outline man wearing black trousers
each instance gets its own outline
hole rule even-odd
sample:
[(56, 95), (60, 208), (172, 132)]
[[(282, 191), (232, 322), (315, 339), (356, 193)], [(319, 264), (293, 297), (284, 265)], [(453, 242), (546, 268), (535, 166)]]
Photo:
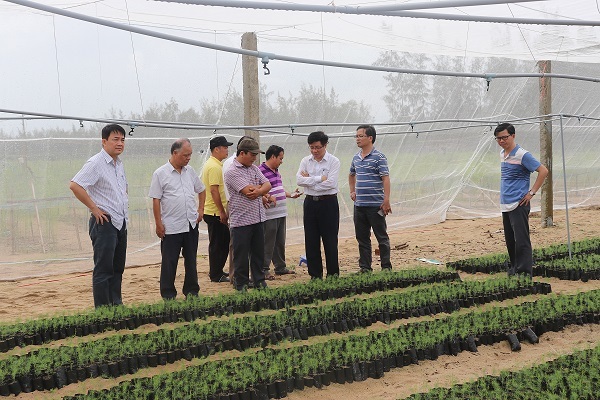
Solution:
[(224, 273), (224, 267), (229, 253), (230, 233), (228, 224), (227, 203), (223, 173), (223, 160), (227, 159), (228, 155), (228, 148), (234, 144), (226, 140), (225, 136), (215, 136), (210, 141), (210, 145), (211, 155), (205, 163), (202, 172), (202, 180), (207, 190), (206, 200), (203, 218), (207, 225), (209, 237), (209, 274), (211, 282), (222, 283), (230, 281), (228, 274)]
[(94, 267), (92, 279), (94, 304), (96, 308), (103, 306), (122, 305), (122, 280), (126, 260), (128, 213), (128, 185), (125, 174), (123, 163), (119, 157), (124, 150), (125, 140), (125, 130), (119, 125), (111, 124), (102, 128), (102, 150), (88, 160), (82, 168), (70, 182), (70, 187), (77, 199), (81, 202), (90, 210), (89, 233), (92, 242), (94, 257)]
[(338, 242), (339, 222), (339, 208), (337, 196), (340, 165), (339, 159), (327, 152), (328, 136), (322, 131), (311, 132), (307, 139), (311, 155), (303, 158), (296, 176), (298, 186), (304, 187), (305, 197), (303, 208), (303, 216), (305, 239), (305, 248), (309, 273), (312, 279), (321, 279), (323, 275), (323, 264), (321, 254), (321, 241), (322, 241), (325, 253), (327, 276), (339, 276)]
[[(501, 170), (500, 203), (502, 213), (505, 239), (511, 265), (507, 275), (524, 274), (531, 277), (533, 266), (532, 248), (529, 230), (530, 201), (541, 187), (548, 173), (548, 169), (537, 160), (527, 151), (519, 146), (515, 140), (516, 133), (514, 126), (508, 123), (504, 123), (497, 126), (494, 132), (494, 138), (502, 149), (500, 153)], [(530, 176), (535, 171), (538, 176), (530, 189)]]
[[(179, 256), (181, 252), (184, 258), (185, 275), (183, 289), (184, 296), (197, 296), (199, 291), (197, 268), (198, 224), (204, 214), (205, 187), (192, 167), (188, 165), (192, 155), (192, 147), (189, 139), (182, 138), (174, 142), (171, 147), (171, 156), (168, 162), (155, 171), (152, 178), (149, 195), (153, 200), (153, 210), (157, 235), (161, 240), (161, 251), (162, 257), (160, 283), (160, 293), (164, 300), (175, 299), (177, 292), (174, 284)], [(199, 198), (196, 202), (196, 193)]]

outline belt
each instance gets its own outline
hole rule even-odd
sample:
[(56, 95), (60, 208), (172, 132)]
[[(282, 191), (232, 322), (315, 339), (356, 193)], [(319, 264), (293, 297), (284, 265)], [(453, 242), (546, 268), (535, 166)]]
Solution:
[(319, 201), (337, 197), (337, 194), (329, 194), (331, 195), (326, 195), (316, 196), (306, 195), (306, 198), (309, 200), (315, 201)]

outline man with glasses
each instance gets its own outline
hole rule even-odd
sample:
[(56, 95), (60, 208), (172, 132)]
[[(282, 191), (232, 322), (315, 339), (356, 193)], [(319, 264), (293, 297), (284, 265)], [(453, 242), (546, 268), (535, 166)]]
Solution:
[(359, 273), (372, 272), (372, 261), (371, 228), (378, 242), (381, 260), (381, 267), (384, 271), (392, 269), (390, 258), (390, 241), (387, 233), (386, 216), (391, 213), (389, 168), (385, 155), (374, 148), (374, 143), (376, 139), (376, 131), (374, 127), (369, 125), (362, 125), (357, 128), (355, 137), (357, 145), (360, 149), (354, 156), (351, 163), (349, 178), (350, 197), (355, 202), (354, 209), (354, 217), (355, 233), (359, 248)]
[(340, 160), (327, 151), (328, 137), (323, 131), (317, 131), (309, 134), (307, 139), (311, 155), (304, 157), (301, 161), (296, 177), (298, 186), (304, 187), (305, 198), (303, 206), (303, 217), (305, 240), (305, 247), (308, 269), (311, 279), (323, 279), (323, 264), (321, 256), (321, 240), (324, 248), (326, 262), (327, 276), (339, 276), (338, 242), (339, 222), (339, 208), (337, 196), (340, 165)]
[[(515, 143), (515, 127), (507, 122), (497, 126), (494, 132), (495, 139), (502, 149), (500, 153), (501, 169), (500, 203), (502, 214), (505, 240), (511, 264), (507, 275), (525, 274), (531, 277), (533, 264), (532, 248), (529, 230), (530, 201), (540, 188), (548, 174), (548, 169), (537, 160), (528, 152)], [(538, 173), (534, 184), (530, 189), (530, 174), (535, 171)]]

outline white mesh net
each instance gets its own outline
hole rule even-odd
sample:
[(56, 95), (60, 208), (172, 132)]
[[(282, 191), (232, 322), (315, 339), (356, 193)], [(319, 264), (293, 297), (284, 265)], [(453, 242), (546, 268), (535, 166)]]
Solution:
[[(331, 136), (328, 150), (342, 160), (340, 179), (341, 238), (354, 236), (347, 178), (350, 159), (357, 150), (353, 135), (358, 123), (378, 123), (376, 147), (387, 155), (391, 172), (393, 213), (388, 218), (389, 229), (437, 223), (449, 218), (498, 217), (499, 149), (492, 137), (496, 123), (513, 120), (517, 128), (517, 142), (539, 158), (539, 91), (537, 78), (492, 79), (488, 91), (485, 80), (417, 75), (401, 75), (271, 61), (271, 76), (258, 75), (262, 89), (261, 124), (290, 124), (295, 128), (278, 127), (260, 131), (261, 148), (277, 143), (286, 150), (281, 170), (286, 188), (293, 190), (300, 158), (308, 154), (305, 134), (321, 129)], [(238, 56), (137, 36), (131, 41), (129, 34), (4, 5), (0, 9), (0, 33), (32, 38), (24, 56), (19, 46), (1, 40), (2, 61), (0, 67), (1, 108), (100, 118), (101, 116), (242, 126), (241, 87), (241, 61)], [(552, 73), (599, 77), (598, 28), (521, 26), (500, 24), (457, 23), (381, 17), (229, 10), (216, 15), (217, 8), (129, 1), (130, 23), (238, 47), (241, 32), (257, 30), (260, 49), (306, 57), (413, 69), (479, 72), (537, 72), (536, 59), (552, 59)], [(24, 276), (88, 270), (92, 267), (90, 242), (87, 232), (88, 211), (69, 192), (68, 182), (90, 156), (100, 150), (100, 123), (51, 120), (0, 120), (0, 279), (12, 279)], [(570, 206), (600, 204), (600, 161), (597, 113), (599, 101), (596, 83), (554, 78), (552, 83), (553, 113), (583, 115), (591, 118), (564, 117), (562, 136), (559, 117), (551, 119), (554, 144), (553, 184), (555, 209), (565, 207), (561, 146), (564, 137), (567, 192)], [(152, 172), (167, 160), (170, 145), (176, 137), (189, 136), (195, 152), (191, 165), (200, 172), (213, 131), (138, 127), (127, 140), (123, 159), (129, 183), (130, 211), (128, 266), (160, 261), (148, 191)], [(562, 17), (590, 19), (599, 12), (587, 1), (564, 2), (554, 1), (509, 7), (515, 16), (527, 16), (531, 7)], [(303, 243), (301, 199), (288, 201), (288, 243)], [(79, 7), (77, 11), (123, 21), (125, 5), (120, 2), (107, 2)], [(235, 142), (244, 134), (242, 129), (218, 131)], [(224, 32), (239, 20), (247, 21), (230, 32)], [(200, 252), (206, 252), (207, 240), (201, 237)], [(535, 196), (532, 209), (539, 209), (539, 196)], [(15, 117), (15, 113), (2, 113), (0, 117)], [(325, 123), (351, 123), (344, 127)]]

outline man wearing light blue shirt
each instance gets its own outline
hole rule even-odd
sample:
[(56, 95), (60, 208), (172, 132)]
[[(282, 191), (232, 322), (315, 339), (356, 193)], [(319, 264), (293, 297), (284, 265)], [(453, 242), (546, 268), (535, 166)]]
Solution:
[(197, 269), (198, 225), (204, 214), (205, 187), (198, 175), (192, 167), (188, 165), (192, 155), (192, 147), (189, 139), (183, 138), (174, 142), (171, 147), (171, 156), (168, 162), (156, 170), (153, 175), (149, 192), (149, 196), (153, 199), (153, 210), (157, 235), (161, 240), (161, 249), (162, 259), (161, 263), (160, 292), (164, 300), (175, 299), (177, 292), (174, 284), (179, 256), (181, 252), (184, 258), (185, 275), (183, 289), (184, 296), (197, 296), (199, 291)]
[(102, 131), (102, 150), (88, 160), (71, 181), (70, 187), (77, 199), (90, 209), (89, 232), (94, 252), (93, 289), (94, 304), (96, 308), (103, 306), (123, 304), (121, 290), (126, 257), (128, 213), (128, 188), (123, 163), (118, 156), (124, 151), (125, 131), (120, 125), (112, 124), (104, 127)]
[[(502, 149), (500, 153), (501, 171), (500, 204), (502, 213), (505, 239), (511, 265), (508, 271), (508, 275), (523, 274), (532, 276), (533, 259), (529, 228), (530, 201), (540, 188), (548, 174), (548, 169), (515, 142), (515, 127), (507, 122), (497, 126), (494, 132), (495, 139)], [(530, 176), (535, 171), (539, 174), (530, 190)]]

